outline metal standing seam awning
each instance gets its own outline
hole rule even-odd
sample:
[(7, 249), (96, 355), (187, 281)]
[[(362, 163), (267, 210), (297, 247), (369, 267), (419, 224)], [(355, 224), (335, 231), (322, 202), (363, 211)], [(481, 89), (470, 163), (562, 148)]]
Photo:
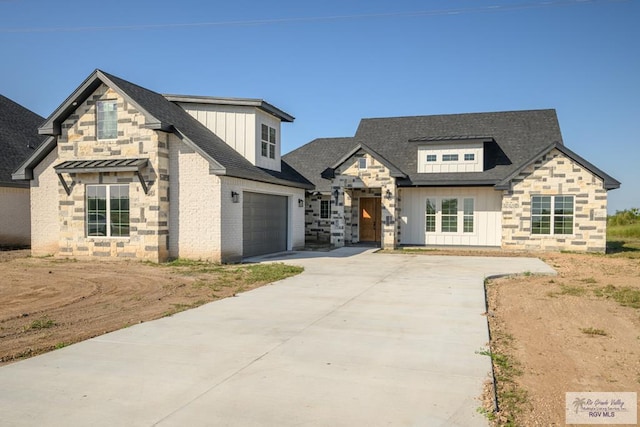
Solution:
[(89, 173), (112, 172), (131, 172), (135, 173), (139, 180), (146, 195), (148, 191), (148, 187), (141, 174), (141, 170), (148, 165), (148, 158), (135, 158), (131, 159), (112, 159), (90, 160), (72, 160), (61, 163), (53, 167), (68, 196), (71, 191), (68, 185), (62, 176), (63, 173)]

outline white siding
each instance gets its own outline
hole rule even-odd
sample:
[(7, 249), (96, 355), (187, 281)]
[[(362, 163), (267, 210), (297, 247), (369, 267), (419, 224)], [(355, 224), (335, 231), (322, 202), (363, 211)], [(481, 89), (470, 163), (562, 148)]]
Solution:
[[(255, 165), (261, 167), (273, 170), (280, 171), (281, 169), (281, 131), (280, 120), (257, 109), (256, 127), (255, 129), (257, 142), (255, 155), (256, 160)], [(277, 143), (276, 142), (275, 160), (268, 157), (263, 157), (261, 151), (261, 125), (264, 124), (276, 129), (276, 137)]]
[(4, 245), (11, 246), (25, 246), (30, 244), (30, 218), (29, 214), (30, 208), (29, 188), (4, 187), (0, 187), (0, 246)]
[(254, 107), (189, 103), (180, 103), (179, 105), (186, 111), (222, 139), (253, 164), (256, 165), (256, 147), (260, 142), (256, 139), (260, 136), (256, 132), (256, 115), (258, 110)]
[[(400, 243), (404, 245), (445, 245), (468, 246), (501, 246), (501, 205), (502, 193), (489, 188), (474, 187), (464, 188), (449, 187), (439, 188), (400, 188), (401, 209), (400, 220), (401, 233)], [(441, 233), (439, 224), (435, 232), (427, 233), (425, 224), (426, 204), (426, 198), (435, 198), (439, 200), (443, 198), (474, 198), (474, 231), (470, 233), (463, 233), (461, 228), (455, 233)], [(458, 206), (460, 217), (462, 206)]]
[[(483, 157), (483, 143), (457, 143), (448, 145), (434, 145), (422, 146), (418, 148), (418, 157), (417, 161), (418, 169), (417, 173), (435, 173), (458, 172), (474, 172), (483, 171), (484, 164)], [(443, 161), (442, 156), (446, 154), (458, 154), (458, 161)], [(427, 155), (436, 155), (438, 159), (434, 162), (426, 162)], [(466, 161), (464, 159), (465, 154), (474, 154), (474, 160)]]
[(57, 159), (57, 150), (54, 149), (49, 155), (34, 168), (34, 179), (30, 181), (31, 225), (31, 249), (34, 256), (50, 255), (58, 253), (60, 228), (59, 219), (59, 192), (61, 187), (53, 166)]

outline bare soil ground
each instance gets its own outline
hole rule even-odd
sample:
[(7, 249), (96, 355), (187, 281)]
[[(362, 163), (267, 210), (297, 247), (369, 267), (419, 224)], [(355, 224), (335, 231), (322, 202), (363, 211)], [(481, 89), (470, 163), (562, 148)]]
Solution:
[(225, 266), (203, 263), (177, 263), (166, 265), (103, 260), (96, 262), (57, 258), (29, 258), (27, 250), (17, 251), (0, 251), (0, 365), (61, 347), (131, 325), (154, 319), (258, 287), (277, 279), (299, 273), (301, 269), (273, 264), (274, 268), (257, 266)]
[(502, 411), (496, 418), (495, 425), (550, 426), (565, 425), (565, 391), (640, 391), (640, 258), (637, 254), (598, 255), (561, 253), (539, 255), (543, 260), (557, 270), (559, 276), (523, 276), (497, 279), (488, 283), (489, 317), (499, 393), (502, 397)]

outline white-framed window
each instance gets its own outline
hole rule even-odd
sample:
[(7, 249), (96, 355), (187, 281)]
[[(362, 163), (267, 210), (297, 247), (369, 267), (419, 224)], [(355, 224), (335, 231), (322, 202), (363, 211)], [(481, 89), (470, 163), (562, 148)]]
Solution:
[(426, 162), (436, 162), (437, 160), (437, 155), (433, 154), (429, 154), (427, 155), (426, 156)]
[(475, 154), (473, 153), (465, 153), (464, 156), (464, 160), (467, 161), (475, 161)]
[(426, 232), (436, 232), (436, 212), (437, 214), (436, 200), (431, 198), (426, 198)]
[(425, 222), (425, 231), (428, 233), (474, 233), (475, 229), (475, 198), (464, 198), (450, 197), (436, 198), (430, 197), (426, 199)]
[(117, 139), (117, 100), (105, 100), (96, 102), (96, 131), (98, 140), (107, 139)]
[(553, 196), (532, 196), (531, 203), (531, 233), (538, 235), (569, 235), (573, 234), (574, 213), (574, 196), (558, 195)]
[(463, 233), (474, 233), (474, 198), (463, 198)]
[(261, 124), (261, 155), (268, 158), (275, 159), (276, 148), (277, 142), (277, 138), (276, 129), (265, 124)]
[(331, 201), (329, 200), (321, 200), (320, 203), (320, 218), (323, 219), (329, 219), (331, 216)]
[(458, 161), (459, 157), (459, 155), (457, 154), (443, 154), (442, 156), (442, 160), (443, 162), (454, 161)]
[(362, 157), (358, 158), (358, 168), (362, 170), (368, 169), (367, 168), (367, 158), (365, 157)]
[(92, 236), (115, 237), (128, 237), (130, 232), (130, 218), (129, 185), (86, 185), (86, 236)]

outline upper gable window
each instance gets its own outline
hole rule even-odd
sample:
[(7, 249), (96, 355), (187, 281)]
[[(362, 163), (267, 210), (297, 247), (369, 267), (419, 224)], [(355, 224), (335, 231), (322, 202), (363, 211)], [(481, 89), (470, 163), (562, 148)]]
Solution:
[(358, 159), (358, 168), (363, 170), (366, 169), (367, 169), (367, 159), (366, 157), (362, 157)]
[(444, 162), (451, 161), (458, 161), (459, 157), (458, 154), (443, 154), (442, 157), (442, 161), (446, 161)]
[(474, 161), (475, 159), (475, 154), (473, 153), (468, 153), (464, 154), (464, 160), (467, 161)]
[(437, 155), (433, 154), (433, 155), (430, 154), (426, 156), (426, 161), (429, 162), (436, 162), (437, 160)]
[(261, 126), (261, 153), (263, 157), (267, 157), (275, 160), (276, 146), (276, 129), (267, 125), (263, 124)]
[(96, 104), (97, 111), (96, 115), (97, 139), (117, 139), (117, 100), (106, 100), (104, 101), (98, 101)]

